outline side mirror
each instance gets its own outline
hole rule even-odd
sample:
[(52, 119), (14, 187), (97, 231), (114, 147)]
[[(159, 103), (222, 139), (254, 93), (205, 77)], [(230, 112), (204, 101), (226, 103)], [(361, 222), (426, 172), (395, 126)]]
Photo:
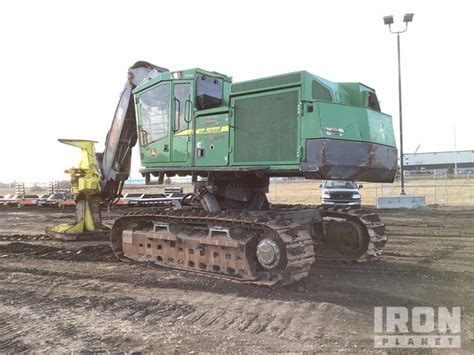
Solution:
[(363, 185), (358, 185), (359, 190), (360, 189), (363, 188)]
[(324, 186), (321, 184), (319, 184), (319, 187), (322, 188)]

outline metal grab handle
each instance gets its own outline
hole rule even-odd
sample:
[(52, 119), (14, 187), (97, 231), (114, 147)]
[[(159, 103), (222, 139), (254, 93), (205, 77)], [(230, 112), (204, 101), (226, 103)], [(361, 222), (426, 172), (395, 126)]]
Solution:
[[(179, 104), (177, 106), (178, 110), (178, 114), (176, 118), (176, 113), (173, 123), (172, 128), (173, 133), (175, 133), (179, 131), (180, 129), (180, 121), (181, 113), (180, 100), (177, 98), (175, 96), (173, 100)], [(176, 129), (176, 127), (176, 119), (178, 120), (178, 124)], [(176, 105), (175, 103), (175, 107), (176, 108)], [(177, 110), (175, 109), (175, 111)]]
[(146, 130), (141, 127), (140, 130), (142, 137), (142, 146), (147, 146), (149, 144), (148, 141), (148, 134)]
[[(192, 103), (190, 99), (187, 99), (185, 102), (185, 114), (184, 121), (189, 124), (192, 120), (191, 110), (192, 106)], [(188, 107), (188, 103), (189, 105), (189, 110)], [(190, 119), (187, 119), (188, 118)]]

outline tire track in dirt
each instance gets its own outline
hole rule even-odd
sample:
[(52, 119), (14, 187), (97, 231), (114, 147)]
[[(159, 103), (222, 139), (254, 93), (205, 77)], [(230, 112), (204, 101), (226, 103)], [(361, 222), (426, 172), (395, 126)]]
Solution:
[(15, 325), (18, 315), (5, 315), (2, 311), (3, 306), (0, 306), (0, 314), (2, 315), (0, 319), (0, 352), (12, 352), (16, 353), (23, 352), (30, 350), (30, 347), (21, 340), (23, 335), (21, 331), (19, 332), (17, 327)]
[[(111, 351), (138, 347), (138, 338), (145, 334), (168, 337), (172, 334), (210, 337), (214, 334), (224, 335), (237, 341), (241, 338), (247, 340), (257, 336), (275, 351), (283, 349), (310, 348), (320, 345), (322, 334), (327, 333), (325, 341), (339, 341), (342, 333), (348, 338), (342, 343), (349, 343), (350, 332), (332, 329), (326, 325), (326, 317), (360, 319), (359, 315), (340, 306), (314, 303), (297, 304), (293, 302), (263, 300), (217, 295), (206, 293), (191, 294), (177, 290), (144, 288), (94, 280), (79, 280), (67, 283), (65, 277), (34, 275), (16, 272), (8, 275), (0, 272), (0, 301), (5, 305), (0, 311), (1, 317), (12, 317), (20, 307), (24, 314), (22, 321), (12, 325), (24, 330), (25, 326), (36, 334), (36, 338), (53, 339), (65, 339), (58, 347), (64, 350), (102, 350)], [(54, 349), (47, 344), (27, 343), (15, 345), (8, 343), (0, 351), (8, 351), (27, 346), (36, 351), (48, 351)], [(104, 336), (114, 331), (119, 339), (103, 342)], [(42, 319), (35, 319), (34, 314), (44, 314), (49, 318), (46, 325)], [(28, 340), (28, 334), (22, 333), (20, 337)], [(4, 342), (4, 337), (0, 337), (0, 342)], [(275, 341), (280, 344), (275, 348)], [(8, 305), (7, 300), (14, 303)], [(130, 297), (123, 297), (124, 293)]]

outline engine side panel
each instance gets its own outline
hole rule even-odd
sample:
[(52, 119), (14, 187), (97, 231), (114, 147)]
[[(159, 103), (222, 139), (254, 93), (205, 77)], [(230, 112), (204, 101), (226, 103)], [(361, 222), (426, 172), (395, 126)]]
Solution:
[(234, 165), (264, 164), (268, 165), (297, 164), (298, 126), (298, 115), (297, 110), (299, 103), (299, 89), (271, 91), (261, 94), (239, 97), (232, 101), (234, 108), (233, 114), (234, 118), (233, 137), (233, 155), (231, 161)]

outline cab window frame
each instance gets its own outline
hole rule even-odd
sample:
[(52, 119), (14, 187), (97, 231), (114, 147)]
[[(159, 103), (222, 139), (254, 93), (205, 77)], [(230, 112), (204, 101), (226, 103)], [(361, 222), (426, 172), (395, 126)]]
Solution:
[[(195, 93), (195, 101), (194, 105), (197, 110), (203, 110), (220, 107), (224, 101), (224, 80), (219, 77), (200, 73), (196, 76)], [(206, 105), (200, 102), (199, 94), (203, 91), (199, 84), (208, 79), (215, 84), (219, 84), (219, 97), (208, 95), (211, 99), (217, 100)]]
[[(171, 101), (171, 82), (167, 81), (166, 82), (162, 82), (143, 92), (138, 97), (138, 101), (140, 120), (140, 140), (141, 146), (146, 146), (152, 143), (163, 139), (169, 137), (170, 133)], [(158, 114), (158, 112), (153, 115), (149, 113), (155, 108), (160, 107), (145, 104), (146, 99), (162, 102), (163, 106)], [(168, 89), (163, 91), (163, 95), (161, 100), (158, 95), (156, 95), (156, 90), (161, 90), (164, 88)], [(153, 126), (162, 126), (162, 128), (155, 129)], [(166, 97), (166, 100), (162, 100)]]

